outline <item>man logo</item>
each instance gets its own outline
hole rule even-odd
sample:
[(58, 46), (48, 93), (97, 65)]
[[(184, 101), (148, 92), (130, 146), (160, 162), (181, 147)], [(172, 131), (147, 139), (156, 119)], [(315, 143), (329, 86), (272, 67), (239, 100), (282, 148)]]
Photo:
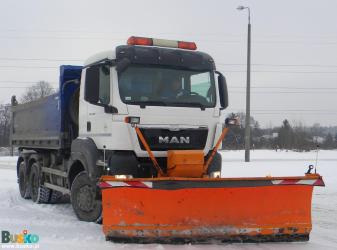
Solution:
[(190, 142), (190, 137), (182, 137), (182, 136), (179, 138), (175, 136), (171, 137), (171, 138), (168, 136), (165, 137), (159, 136), (159, 144), (189, 144)]

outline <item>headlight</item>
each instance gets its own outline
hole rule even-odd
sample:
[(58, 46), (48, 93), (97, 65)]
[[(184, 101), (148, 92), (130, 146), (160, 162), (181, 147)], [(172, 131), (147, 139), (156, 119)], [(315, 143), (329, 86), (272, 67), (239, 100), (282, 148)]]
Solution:
[(115, 175), (113, 176), (117, 179), (130, 179), (134, 177), (131, 175)]

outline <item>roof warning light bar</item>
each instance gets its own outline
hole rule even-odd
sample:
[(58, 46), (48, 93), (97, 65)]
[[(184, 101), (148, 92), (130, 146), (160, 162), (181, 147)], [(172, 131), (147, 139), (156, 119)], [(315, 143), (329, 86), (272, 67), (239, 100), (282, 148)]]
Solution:
[(168, 47), (173, 48), (177, 48), (191, 50), (196, 50), (197, 48), (196, 44), (194, 42), (178, 41), (172, 40), (160, 39), (141, 37), (131, 36), (127, 41), (128, 46), (129, 45), (136, 45), (151, 46)]

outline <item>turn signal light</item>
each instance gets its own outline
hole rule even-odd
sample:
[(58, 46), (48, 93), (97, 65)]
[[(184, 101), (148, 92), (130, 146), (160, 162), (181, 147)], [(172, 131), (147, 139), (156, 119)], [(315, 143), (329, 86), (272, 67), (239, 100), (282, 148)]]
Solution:
[(126, 123), (135, 124), (139, 124), (140, 122), (140, 117), (134, 117), (128, 116), (124, 118), (124, 122)]

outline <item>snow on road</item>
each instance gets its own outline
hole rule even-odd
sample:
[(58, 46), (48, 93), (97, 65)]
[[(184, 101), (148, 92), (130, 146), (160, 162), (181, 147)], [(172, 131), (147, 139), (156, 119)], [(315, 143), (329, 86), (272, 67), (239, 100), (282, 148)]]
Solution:
[[(163, 249), (172, 250), (190, 249), (194, 250), (209, 249), (207, 250), (220, 249), (245, 250), (250, 249), (288, 249), (292, 250), (303, 249), (337, 249), (337, 151), (320, 151), (317, 171), (324, 176), (326, 188), (316, 187), (314, 192), (312, 213), (313, 223), (313, 228), (310, 241), (306, 243), (279, 243), (245, 244), (201, 245), (165, 245), (153, 244), (149, 245), (127, 244), (118, 244), (110, 242), (106, 242), (100, 225), (78, 221), (75, 216), (69, 203), (52, 205), (46, 204), (35, 204), (30, 200), (25, 200), (20, 197), (16, 180), (15, 157), (0, 157), (0, 231), (6, 230), (14, 234), (21, 233), (25, 228), (30, 233), (38, 234), (40, 238), (39, 249), (152, 249), (159, 250)], [(251, 153), (251, 163), (243, 163), (244, 151), (223, 151), (223, 177), (248, 176), (264, 176), (268, 175), (277, 176), (302, 175), (306, 171), (309, 164), (315, 163), (316, 152), (297, 153), (293, 152), (279, 152), (263, 150), (256, 150)], [(0, 248), (5, 246), (0, 244)]]

